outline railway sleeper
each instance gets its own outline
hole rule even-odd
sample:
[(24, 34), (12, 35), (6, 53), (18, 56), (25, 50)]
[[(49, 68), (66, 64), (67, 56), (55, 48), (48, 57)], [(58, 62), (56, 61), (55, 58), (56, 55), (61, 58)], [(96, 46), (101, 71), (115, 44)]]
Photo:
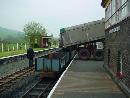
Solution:
[(44, 98), (41, 96), (46, 96), (44, 94), (49, 91), (48, 90), (50, 87), (52, 83), (53, 85), (53, 81), (43, 81), (45, 80), (41, 81), (32, 88), (24, 97), (21, 98)]
[(37, 96), (39, 96), (43, 93), (43, 89), (41, 90), (42, 89), (38, 90), (36, 89), (32, 91), (28, 94), (31, 98), (35, 96), (37, 98), (39, 97)]

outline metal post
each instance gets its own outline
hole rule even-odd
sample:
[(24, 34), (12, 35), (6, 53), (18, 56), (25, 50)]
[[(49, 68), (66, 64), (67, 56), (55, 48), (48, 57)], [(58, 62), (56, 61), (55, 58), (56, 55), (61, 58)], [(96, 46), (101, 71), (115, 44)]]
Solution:
[(3, 46), (3, 42), (2, 45), (2, 53), (4, 51)]
[(27, 46), (25, 42), (25, 51), (27, 48)]
[(19, 48), (18, 46), (19, 46), (17, 42), (17, 51)]

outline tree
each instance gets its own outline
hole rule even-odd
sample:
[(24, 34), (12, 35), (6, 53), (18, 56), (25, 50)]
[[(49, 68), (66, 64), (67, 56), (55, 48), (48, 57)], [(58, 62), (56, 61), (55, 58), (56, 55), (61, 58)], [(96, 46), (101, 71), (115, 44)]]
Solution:
[(46, 34), (46, 30), (40, 23), (34, 22), (30, 22), (24, 26), (24, 30), (25, 34), (27, 40), (31, 46), (32, 47), (38, 47), (39, 45), (41, 36), (44, 36), (48, 34)]
[(59, 40), (58, 38), (52, 38), (51, 40), (51, 44), (55, 46), (58, 46)]

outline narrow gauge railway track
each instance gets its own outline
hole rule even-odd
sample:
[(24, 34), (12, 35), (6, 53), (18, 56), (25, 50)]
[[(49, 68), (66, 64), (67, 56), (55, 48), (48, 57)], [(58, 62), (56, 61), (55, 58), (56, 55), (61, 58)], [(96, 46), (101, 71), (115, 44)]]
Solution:
[[(21, 69), (15, 72), (3, 77), (0, 77), (0, 92), (4, 90), (4, 89), (9, 87), (14, 83), (15, 83), (18, 78), (23, 78), (21, 77), (26, 76), (32, 73), (33, 71), (34, 73), (34, 67), (27, 67), (22, 69)], [(51, 49), (53, 50), (49, 50), (45, 51), (43, 55), (47, 55), (49, 51), (53, 52), (61, 50), (59, 49)], [(36, 57), (38, 57), (37, 55)]]
[(11, 74), (4, 77), (1, 77), (0, 80), (0, 91), (2, 91), (7, 88), (11, 86), (13, 83), (17, 82), (17, 79), (21, 78), (30, 74), (34, 72), (34, 66), (32, 67), (28, 67), (15, 72)]
[(48, 95), (52, 88), (55, 84), (57, 80), (58, 79), (53, 79), (47, 78), (42, 80), (41, 80), (38, 82), (29, 90), (22, 96), (19, 98), (47, 98)]

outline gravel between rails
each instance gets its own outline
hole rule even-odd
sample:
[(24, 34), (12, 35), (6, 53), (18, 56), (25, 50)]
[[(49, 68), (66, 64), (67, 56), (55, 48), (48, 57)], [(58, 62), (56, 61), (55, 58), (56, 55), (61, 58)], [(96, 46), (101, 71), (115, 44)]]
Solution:
[(34, 72), (34, 73), (31, 74), (31, 75), (23, 77), (23, 78), (16, 80), (18, 81), (14, 83), (10, 88), (6, 88), (3, 92), (0, 92), (0, 98), (20, 98), (20, 96), (22, 96), (26, 91), (30, 89), (30, 87), (32, 87), (36, 82), (40, 80), (39, 78), (39, 74)]
[(26, 67), (28, 67), (28, 59), (23, 59), (25, 60), (21, 60), (14, 62), (4, 65), (1, 65), (0, 68), (0, 77), (3, 77), (10, 74), (11, 73), (16, 72), (18, 70), (22, 69)]

